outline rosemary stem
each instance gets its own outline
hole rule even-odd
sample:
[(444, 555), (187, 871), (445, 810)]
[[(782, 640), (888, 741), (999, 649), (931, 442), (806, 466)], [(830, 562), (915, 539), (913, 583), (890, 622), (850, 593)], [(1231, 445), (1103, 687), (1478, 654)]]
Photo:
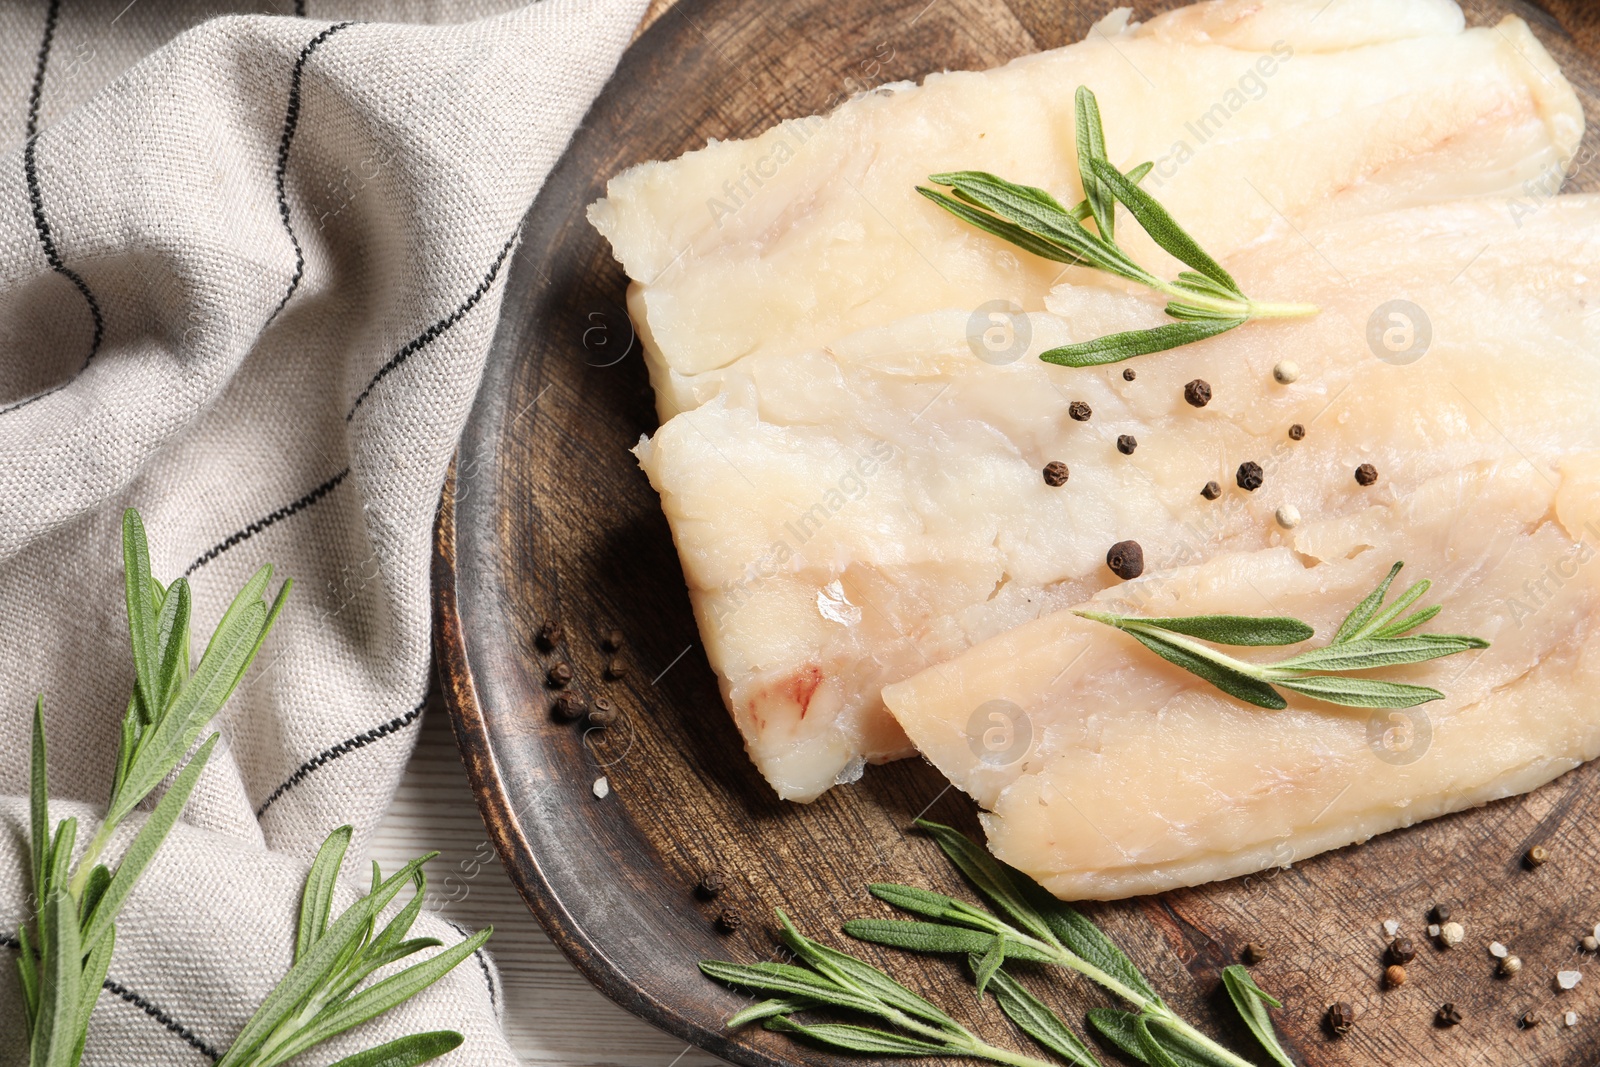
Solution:
[(1206, 1047), (1220, 1062), (1226, 1063), (1233, 1067), (1256, 1067), (1253, 1063), (1232, 1052), (1173, 1013), (1163, 1005), (1161, 1017), (1164, 1023), (1182, 1032), (1187, 1036)]
[(69, 883), (69, 892), (75, 901), (80, 901), (90, 873), (96, 864), (115, 827), (113, 822), (106, 820), (101, 823), (94, 836), (89, 842), (80, 858)]
[(1318, 314), (1321, 309), (1316, 305), (1301, 303), (1278, 303), (1249, 301), (1249, 313), (1251, 318), (1284, 318), (1305, 317)]

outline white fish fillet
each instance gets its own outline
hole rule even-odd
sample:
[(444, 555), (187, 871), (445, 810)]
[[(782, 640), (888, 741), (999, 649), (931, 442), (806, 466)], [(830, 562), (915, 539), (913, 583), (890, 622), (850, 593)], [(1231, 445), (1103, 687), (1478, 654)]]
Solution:
[[(1105, 548), (1126, 536), (1148, 539), (1160, 567), (1198, 560), (1225, 548), (1265, 548), (1265, 499), (1193, 516), (1199, 486), (1250, 457), (1267, 462), (1290, 420), (1309, 421), (1353, 373), (1373, 307), (1428, 287), (1438, 329), (1472, 320), (1487, 298), (1472, 279), (1513, 252), (1492, 250), (1449, 291), (1447, 283), (1494, 235), (1523, 249), (1533, 228), (1571, 238), (1557, 208), (1540, 199), (1518, 230), (1501, 199), (1541, 172), (1559, 176), (1582, 134), (1581, 110), (1546, 54), (1519, 21), (1465, 32), (1454, 4), (1432, 0), (1333, 4), (1282, 1), (1199, 5), (1127, 30), (1108, 24), (1087, 42), (982, 74), (933, 75), (924, 87), (859, 98), (805, 127), (806, 141), (728, 215), (706, 204), (798, 132), (781, 129), (619, 175), (590, 214), (636, 281), (630, 293), (665, 425), (637, 451), (670, 519), (710, 661), (753, 758), (781, 797), (808, 801), (869, 762), (910, 754), (912, 744), (882, 706), (881, 688), (1103, 587)], [(978, 166), (1073, 195), (1071, 96), (1080, 82), (1098, 90), (1114, 160), (1170, 159), (1147, 183), (1257, 297), (1320, 302), (1327, 311), (1311, 323), (1251, 327), (1206, 345), (1137, 361), (1138, 383), (1123, 383), (1119, 368), (1079, 372), (1040, 364), (1039, 350), (1161, 320), (1160, 306), (1098, 275), (1032, 260), (942, 214), (912, 191), (931, 171)], [(994, 297), (1022, 307), (1029, 344), (1000, 366), (976, 358), (969, 337), (974, 307)], [(1280, 43), (1286, 48), (1259, 96), (1211, 122), (1205, 142), (1186, 131)], [(1354, 438), (1341, 451), (1319, 450), (1320, 473), (1345, 472), (1300, 509), (1353, 506)], [(1308, 371), (1294, 391), (1275, 390), (1265, 375), (1287, 345)], [(1482, 442), (1428, 458), (1443, 472), (1498, 453)], [(1178, 399), (1183, 381), (1209, 378), (1218, 398), (1198, 414)], [(1052, 458), (1071, 465), (1068, 487), (1048, 489), (1038, 472)], [(1162, 263), (1130, 221), (1119, 232), (1146, 263)], [(1090, 424), (1066, 419), (1068, 399), (1093, 405)], [(1121, 432), (1139, 436), (1139, 451), (1125, 458), (1111, 446)], [(1347, 259), (1316, 253), (1306, 239), (1340, 243)], [(1183, 532), (1194, 521), (1217, 523), (1200, 536)]]

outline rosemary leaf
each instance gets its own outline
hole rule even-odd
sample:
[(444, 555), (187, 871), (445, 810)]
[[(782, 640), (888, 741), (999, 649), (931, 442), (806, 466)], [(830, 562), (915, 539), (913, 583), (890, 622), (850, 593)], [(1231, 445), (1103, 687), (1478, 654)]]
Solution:
[(1060, 1017), (1002, 969), (992, 976), (991, 987), (1002, 1010), (1020, 1029), (1068, 1063), (1080, 1067), (1100, 1067), (1099, 1062), (1080, 1038)]
[(144, 709), (144, 722), (152, 721), (159, 709), (156, 684), (159, 660), (157, 608), (151, 596), (152, 576), (145, 528), (137, 512), (130, 508), (124, 511), (123, 533), (126, 609), (135, 671), (136, 691)]
[(759, 1002), (727, 1018), (724, 1024), (728, 1029), (736, 1029), (753, 1022), (760, 1021), (779, 1015), (787, 1015), (817, 1007), (819, 1002), (802, 996), (770, 999)]
[(1127, 181), (1120, 171), (1103, 160), (1095, 159), (1090, 164), (1096, 177), (1123, 203), (1145, 231), (1162, 249), (1239, 299), (1244, 298), (1234, 278), (1203, 249), (1171, 216), (1162, 205), (1140, 187)]
[(308, 872), (302, 896), (293, 960), (298, 962), (325, 933), (339, 871), (352, 836), (352, 827), (347, 825), (338, 828), (329, 834), (320, 848)]
[(962, 220), (1044, 259), (1074, 265), (1082, 262), (1082, 257), (1052, 241), (1034, 234), (1013, 223), (990, 214), (942, 192), (918, 185), (917, 192)]
[(878, 1029), (846, 1024), (802, 1024), (786, 1016), (776, 1016), (765, 1023), (767, 1029), (798, 1034), (825, 1046), (848, 1052), (876, 1055), (923, 1056), (959, 1054), (962, 1050), (945, 1045), (933, 1043)]
[(1027, 933), (1048, 944), (1056, 944), (1056, 939), (1048, 924), (1024, 893), (1013, 873), (965, 835), (945, 825), (918, 818), (915, 825), (929, 834), (948, 858), (973, 884), (985, 898), (1007, 915)]
[(330, 1067), (415, 1067), (445, 1054), (460, 1046), (464, 1040), (462, 1034), (452, 1031), (433, 1031), (404, 1037), (342, 1059)]
[(33, 880), (33, 899), (41, 904), (49, 898), (48, 886), (50, 826), (48, 806), (47, 753), (42, 706), (42, 695), (36, 699), (31, 749), (30, 790), (30, 857)]
[(1273, 670), (1353, 671), (1423, 662), (1470, 650), (1487, 648), (1489, 643), (1479, 638), (1461, 635), (1423, 634), (1389, 639), (1376, 638), (1360, 639), (1305, 652), (1274, 664)]
[(1404, 565), (1402, 561), (1397, 561), (1376, 589), (1360, 602), (1356, 606), (1343, 621), (1331, 640), (1332, 644), (1338, 644), (1350, 639), (1375, 615), (1387, 594), (1389, 587)]
[(1122, 332), (1092, 340), (1054, 348), (1040, 354), (1041, 360), (1054, 364), (1078, 368), (1111, 364), (1141, 355), (1168, 350), (1216, 336), (1243, 324), (1246, 319), (1229, 317), (1209, 321), (1177, 322), (1142, 330)]
[[(983, 954), (992, 946), (994, 935), (960, 927), (913, 921), (864, 919), (848, 921), (843, 929), (849, 936), (868, 942), (911, 951), (935, 954)], [(1025, 944), (1012, 943), (1007, 950), (1011, 959), (1035, 962), (1050, 962), (1052, 957)], [(791, 991), (773, 989), (777, 992)]]
[(48, 931), (40, 975), (40, 997), (34, 1031), (34, 1052), (31, 1067), (76, 1067), (75, 1051), (86, 1028), (87, 1019), (81, 1019), (82, 954), (76, 904), (63, 885), (56, 885), (45, 900), (40, 914), (41, 928)]
[(1400, 636), (1430, 621), (1442, 611), (1442, 605), (1435, 605), (1428, 608), (1420, 610), (1405, 618), (1389, 624), (1373, 632), (1372, 637), (1383, 638)]
[(787, 964), (768, 962), (745, 964), (703, 959), (699, 965), (702, 972), (713, 979), (750, 990), (809, 999), (818, 1003), (876, 1015), (877, 1002), (864, 995), (845, 989), (807, 969)]
[(1108, 1008), (1092, 1008), (1087, 1013), (1087, 1020), (1091, 1028), (1110, 1044), (1125, 1055), (1148, 1066), (1151, 1062), (1141, 1047), (1136, 1028), (1140, 1013)]
[(1270, 710), (1281, 710), (1287, 707), (1287, 701), (1268, 684), (1204, 654), (1187, 645), (1176, 643), (1162, 635), (1161, 631), (1125, 625), (1119, 627), (1150, 650), (1170, 662), (1194, 674), (1226, 693), (1248, 703)]
[[(1219, 614), (1188, 617), (1162, 617), (1136, 620), (1141, 626), (1150, 626), (1220, 644), (1235, 646), (1280, 646), (1303, 642), (1314, 636), (1314, 629), (1302, 621), (1286, 617), (1259, 617)], [(1115, 626), (1119, 617), (1079, 611), (1082, 616)]]
[(1224, 984), (1231, 999), (1246, 1024), (1272, 1059), (1282, 1067), (1296, 1067), (1281, 1045), (1267, 1010), (1267, 1006), (1282, 1007), (1281, 1002), (1259, 987), (1247, 969), (1241, 965), (1235, 964), (1224, 968), (1222, 975)]
[(1274, 684), (1323, 701), (1353, 707), (1396, 709), (1408, 708), (1444, 698), (1444, 693), (1433, 688), (1360, 677), (1346, 678), (1322, 675), (1309, 675), (1294, 679), (1275, 679)]
[(1114, 221), (1115, 199), (1107, 186), (1094, 171), (1092, 163), (1106, 161), (1107, 157), (1102, 121), (1096, 98), (1086, 86), (1079, 86), (1075, 95), (1075, 112), (1076, 144), (1081, 184), (1089, 207), (1101, 237), (1108, 242), (1114, 240)]
[(991, 980), (1003, 965), (1006, 955), (1006, 936), (1002, 933), (994, 936), (991, 946), (979, 959), (974, 969), (975, 981), (977, 995), (981, 1000)]
[(805, 937), (797, 930), (784, 912), (778, 909), (783, 939), (800, 958), (840, 985), (876, 998), (893, 1008), (951, 1032), (960, 1032), (963, 1028), (945, 1012), (864, 961)]
[(1024, 889), (1056, 936), (1071, 952), (1149, 1001), (1159, 1003), (1161, 999), (1151, 984), (1129, 957), (1108, 938), (1093, 922), (1072, 906), (1056, 898), (1029, 878), (1024, 885)]

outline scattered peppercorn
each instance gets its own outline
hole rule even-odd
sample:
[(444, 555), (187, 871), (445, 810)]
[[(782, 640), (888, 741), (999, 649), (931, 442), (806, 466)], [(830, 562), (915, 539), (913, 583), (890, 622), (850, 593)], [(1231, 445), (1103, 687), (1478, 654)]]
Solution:
[(1046, 484), (1052, 487), (1060, 487), (1068, 481), (1070, 472), (1066, 464), (1060, 461), (1050, 461), (1043, 469), (1043, 477)]
[(723, 908), (716, 917), (715, 923), (718, 929), (726, 933), (736, 932), (742, 924), (743, 918), (739, 912), (731, 908)]
[(1463, 1016), (1453, 1003), (1447, 1001), (1438, 1010), (1435, 1017), (1437, 1024), (1444, 1027), (1453, 1027), (1459, 1025), (1463, 1020)]
[(1137, 447), (1137, 439), (1131, 435), (1124, 434), (1119, 436), (1117, 440), (1117, 447), (1120, 452), (1125, 455), (1129, 455), (1133, 454)]
[(1074, 401), (1069, 404), (1068, 414), (1074, 421), (1085, 422), (1090, 420), (1092, 413), (1090, 405), (1082, 401)]
[(1409, 938), (1404, 936), (1399, 936), (1392, 941), (1388, 949), (1388, 956), (1392, 963), (1403, 965), (1410, 963), (1416, 958), (1417, 952), (1415, 947)]
[(1392, 964), (1385, 969), (1384, 976), (1385, 985), (1392, 988), (1404, 985), (1407, 979), (1407, 971), (1402, 965)]
[(624, 660), (618, 656), (612, 656), (604, 669), (604, 677), (613, 680), (623, 677), (626, 673), (627, 668)]
[(571, 667), (566, 662), (558, 662), (550, 667), (547, 671), (547, 681), (550, 686), (556, 688), (563, 688), (572, 681), (573, 675)]
[(1524, 1029), (1530, 1029), (1539, 1026), (1542, 1022), (1542, 1016), (1535, 1010), (1530, 1010), (1524, 1013), (1519, 1020), (1519, 1026)]
[(1512, 955), (1500, 960), (1498, 967), (1498, 972), (1503, 976), (1508, 977), (1513, 976), (1520, 972), (1523, 966), (1522, 962), (1519, 957)]
[(727, 882), (725, 875), (717, 868), (710, 868), (703, 873), (696, 887), (696, 893), (706, 899), (714, 899), (722, 893), (726, 886)]
[(1125, 381), (1131, 382), (1136, 379), (1136, 372), (1131, 368), (1127, 368), (1122, 371), (1122, 376)]
[(1264, 483), (1264, 472), (1262, 467), (1254, 461), (1246, 461), (1240, 465), (1236, 474), (1236, 481), (1239, 487), (1248, 491), (1255, 491)]
[(602, 637), (601, 644), (604, 651), (614, 652), (620, 650), (624, 643), (624, 635), (620, 629), (611, 629)]
[(1212, 399), (1212, 388), (1209, 383), (1202, 379), (1193, 379), (1184, 386), (1184, 398), (1187, 403), (1198, 408), (1206, 406)]
[(1301, 522), (1302, 517), (1298, 509), (1293, 504), (1285, 504), (1276, 509), (1275, 516), (1277, 524), (1285, 529), (1292, 529)]
[(613, 701), (603, 697), (595, 700), (588, 713), (587, 721), (590, 726), (605, 727), (613, 724), (620, 718), (620, 711)]
[(582, 716), (587, 710), (583, 701), (576, 696), (566, 693), (558, 695), (552, 705), (552, 712), (555, 718), (561, 721), (568, 722), (573, 721)]
[(1544, 845), (1534, 845), (1526, 852), (1525, 861), (1530, 868), (1536, 868), (1545, 864), (1550, 858), (1550, 853)]
[(1128, 540), (1114, 544), (1108, 552), (1106, 559), (1108, 567), (1119, 577), (1125, 580), (1129, 580), (1139, 577), (1142, 573), (1144, 564), (1142, 548), (1137, 541)]
[(552, 649), (563, 640), (563, 631), (561, 625), (554, 621), (546, 621), (540, 625), (535, 636), (538, 645), (546, 650)]
[(1242, 953), (1242, 957), (1245, 963), (1252, 965), (1258, 964), (1268, 958), (1268, 952), (1264, 946), (1256, 942), (1250, 942), (1245, 945)]
[(1291, 360), (1284, 360), (1277, 363), (1273, 369), (1273, 377), (1279, 384), (1291, 384), (1299, 378), (1301, 372), (1298, 364)]
[(1591, 953), (1600, 951), (1600, 939), (1591, 934), (1582, 938), (1581, 943), (1583, 950)]
[(1288, 435), (1291, 440), (1299, 441), (1305, 437), (1305, 427), (1301, 424), (1297, 423), (1291, 425), (1288, 430)]
[(1446, 903), (1437, 903), (1429, 910), (1429, 918), (1435, 923), (1442, 923), (1450, 921), (1452, 914), (1451, 904)]
[(1355, 1020), (1355, 1010), (1348, 1002), (1337, 1002), (1327, 1009), (1327, 1021), (1330, 1028), (1335, 1035), (1342, 1036), (1346, 1034), (1353, 1028)]
[(1201, 494), (1206, 500), (1216, 500), (1221, 494), (1221, 488), (1218, 482), (1214, 481), (1208, 481), (1202, 489)]
[(1354, 476), (1357, 483), (1364, 487), (1368, 487), (1376, 483), (1378, 479), (1378, 473), (1375, 467), (1369, 463), (1364, 463), (1357, 467)]

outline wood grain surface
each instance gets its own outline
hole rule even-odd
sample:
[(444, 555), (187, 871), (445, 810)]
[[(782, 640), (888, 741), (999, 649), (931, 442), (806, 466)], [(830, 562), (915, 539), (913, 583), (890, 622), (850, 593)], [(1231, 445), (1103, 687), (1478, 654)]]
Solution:
[[(656, 497), (626, 449), (656, 425), (650, 389), (622, 303), (625, 278), (582, 213), (618, 170), (825, 109), (848, 92), (945, 68), (980, 68), (1077, 39), (1112, 3), (1001, 0), (686, 0), (665, 10), (635, 43), (533, 208), (509, 279), (502, 324), (438, 522), (436, 642), (446, 701), (489, 834), (516, 886), (557, 945), (611, 999), (682, 1039), (742, 1065), (843, 1062), (759, 1029), (730, 1035), (719, 1024), (741, 999), (697, 974), (697, 958), (766, 959), (777, 955), (767, 918), (781, 905), (811, 934), (844, 945), (836, 930), (849, 917), (889, 914), (862, 891), (869, 880), (902, 881), (965, 894), (930, 843), (905, 829), (919, 813), (977, 830), (972, 803), (921, 760), (888, 765), (806, 807), (778, 802), (745, 757), (701, 649), (668, 529)], [(1554, 990), (1555, 971), (1595, 965), (1577, 941), (1600, 920), (1600, 850), (1594, 834), (1598, 769), (1590, 765), (1538, 791), (1249, 878), (1089, 909), (1180, 1011), (1260, 1061), (1249, 1038), (1224, 1009), (1217, 974), (1252, 939), (1271, 949), (1256, 978), (1287, 1001), (1277, 1020), (1296, 1058), (1305, 1065), (1591, 1065), (1600, 1054), (1600, 970), (1571, 993)], [(1026, 1047), (952, 964), (854, 946), (990, 1035)], [(1453, 900), (1468, 940), (1453, 952), (1426, 945), (1403, 989), (1381, 988), (1383, 921), (1392, 918), (1420, 941), (1430, 903)], [(1467, 4), (1475, 24), (1523, 13), (1591, 104), (1596, 75), (1552, 18), (1514, 0)], [(575, 693), (614, 700), (623, 718), (603, 731), (553, 721), (546, 671), (558, 661), (572, 665)], [(1082, 983), (1049, 974), (1023, 977), (1071, 1020), (1108, 1000)], [(1343, 1039), (1325, 1031), (1322, 1012), (1335, 999), (1354, 1003), (1361, 1019)], [(601, 636), (616, 626), (626, 635), (623, 677), (607, 680)], [(1515, 980), (1496, 979), (1488, 942), (1509, 943), (1527, 965)], [(728, 874), (732, 888), (714, 905), (692, 895), (701, 872), (714, 865)], [(725, 904), (748, 920), (735, 935), (717, 933), (711, 918)], [(1446, 1031), (1431, 1022), (1442, 1001), (1456, 1003), (1466, 1022)], [(1519, 858), (1536, 841), (1552, 849), (1553, 860), (1535, 872)], [(534, 637), (543, 622), (560, 621), (565, 641), (547, 650)], [(1516, 1021), (1530, 1007), (1544, 1012), (1546, 1025), (1522, 1030)], [(1564, 1010), (1578, 1012), (1576, 1028), (1550, 1024)], [(1593, 174), (1579, 172), (1574, 187), (1595, 188)]]

